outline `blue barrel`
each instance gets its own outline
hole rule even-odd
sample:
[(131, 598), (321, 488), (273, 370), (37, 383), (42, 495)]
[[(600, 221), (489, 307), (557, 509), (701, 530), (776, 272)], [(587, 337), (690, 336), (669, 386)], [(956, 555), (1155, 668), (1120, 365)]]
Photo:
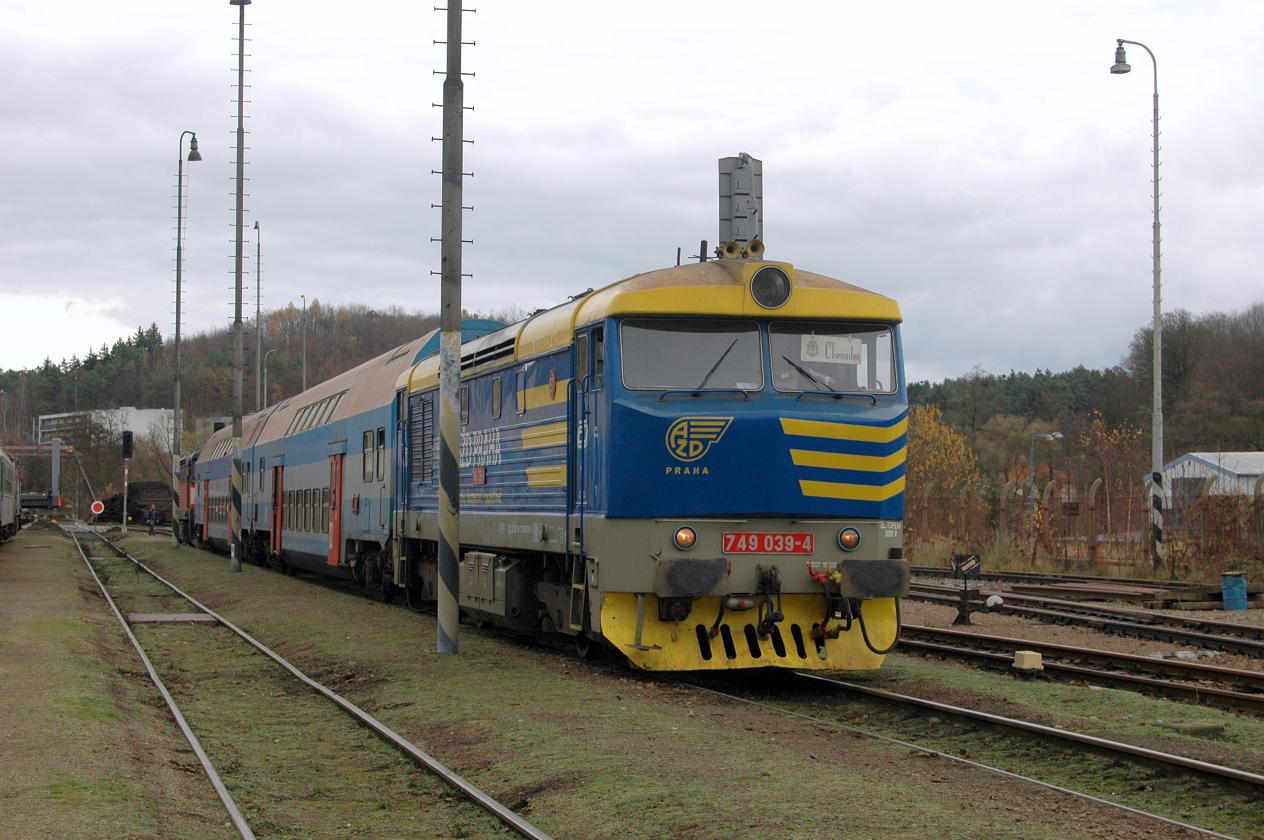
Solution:
[(1222, 578), (1223, 606), (1225, 610), (1247, 610), (1247, 581), (1245, 575), (1239, 572), (1223, 573)]

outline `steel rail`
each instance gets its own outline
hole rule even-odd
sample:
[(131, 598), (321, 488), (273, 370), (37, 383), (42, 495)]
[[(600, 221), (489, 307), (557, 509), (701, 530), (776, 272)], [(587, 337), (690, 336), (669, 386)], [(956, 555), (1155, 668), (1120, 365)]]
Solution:
[[(1044, 660), (1041, 673), (1058, 675), (1066, 678), (1161, 695), (1184, 702), (1230, 710), (1248, 711), (1258, 715), (1264, 713), (1264, 696), (1244, 693), (1216, 687), (1194, 685), (1132, 674)], [(1004, 667), (1012, 665), (1012, 657), (1005, 653), (960, 647), (950, 644), (902, 637), (898, 649), (904, 652), (928, 654), (975, 661)]]
[(795, 671), (798, 678), (822, 683), (889, 702), (918, 707), (954, 716), (1077, 744), (1109, 752), (1132, 756), (1156, 763), (1185, 768), (1202, 774), (1225, 778), (1264, 790), (1264, 775), (1131, 744), (1018, 719), (883, 690), (805, 672)]
[[(1264, 628), (1220, 620), (1171, 615), (1152, 611), (1125, 607), (1113, 607), (1100, 604), (1091, 604), (1048, 596), (1009, 592), (994, 592), (1007, 600), (1036, 605), (1046, 605), (1066, 611), (1111, 618), (1131, 619), (1140, 623), (1169, 626), (1201, 632), (1234, 636), (1264, 642)], [(954, 594), (959, 598), (960, 589), (936, 584), (912, 583), (913, 588)], [(985, 596), (984, 590), (971, 590), (971, 597), (978, 598)]]
[(255, 836), (199, 741), (189, 726), (174, 699), (157, 673), (150, 660), (105, 586), (93, 567), (86, 551), (76, 534), (63, 527), (64, 532), (71, 536), (84, 562), (108, 605), (120, 624), (143, 664), (151, 680), (158, 690), (180, 730), (190, 745), (217, 795), (227, 812), (234, 826), (243, 840), (254, 840)]
[(953, 754), (940, 751), (911, 742), (878, 733), (835, 720), (818, 717), (692, 683), (681, 683), (688, 687), (726, 699), (798, 718), (874, 740), (895, 745), (927, 755), (943, 759), (999, 776), (1077, 798), (1092, 803), (1222, 840), (1237, 840), (1233, 836), (1184, 822), (1020, 774)]
[(416, 764), (430, 771), (458, 790), (470, 801), (497, 818), (505, 825), (529, 840), (552, 840), (551, 837), (459, 775), (350, 701), (313, 679), (242, 629), (191, 596), (103, 536), (97, 536), (114, 550), (255, 648), (310, 688), (330, 700), (385, 741), (403, 753)]
[(1163, 659), (1150, 656), (1111, 651), (951, 629), (904, 624), (902, 628), (902, 639), (907, 635), (946, 639), (1000, 651), (1030, 650), (1051, 656), (1110, 666), (1123, 665), (1132, 670), (1161, 675), (1189, 681), (1206, 681), (1242, 687), (1264, 692), (1264, 672), (1178, 660)]
[[(1264, 657), (1264, 642), (1186, 630), (1167, 625), (1146, 623), (1101, 617), (1079, 611), (1065, 610), (1061, 607), (1037, 607), (1011, 603), (1017, 596), (1005, 595), (1006, 603), (988, 608), (989, 612), (1029, 617), (1052, 623), (1070, 623), (1088, 626), (1103, 632), (1144, 637), (1181, 644), (1194, 644), (1202, 647), (1227, 651), (1255, 657)], [(907, 597), (911, 599), (953, 606), (959, 606), (959, 596), (919, 590), (912, 588)]]
[[(1175, 582), (1152, 579), (1069, 574), (1013, 571), (978, 572), (977, 577), (983, 580), (1025, 582), (1072, 583), (1097, 583), (1136, 586), (1150, 586), (1171, 589)], [(950, 568), (923, 566), (911, 566), (911, 575), (953, 577), (956, 573)]]

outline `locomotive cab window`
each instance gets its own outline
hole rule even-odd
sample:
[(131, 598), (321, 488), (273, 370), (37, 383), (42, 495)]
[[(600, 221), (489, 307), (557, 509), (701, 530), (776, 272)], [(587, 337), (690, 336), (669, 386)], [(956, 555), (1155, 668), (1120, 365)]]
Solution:
[(729, 390), (757, 391), (762, 389), (763, 377), (762, 344), (758, 325), (751, 321), (663, 318), (659, 319), (629, 319), (623, 322), (620, 333), (623, 384), (629, 389), (679, 390), (684, 391)]
[(575, 342), (575, 372), (574, 379), (578, 390), (586, 390), (591, 384), (585, 381), (589, 374), (589, 336), (586, 332), (577, 336)]
[(499, 419), (502, 413), (502, 377), (495, 377), (492, 381), (492, 418)]
[(769, 335), (774, 387), (781, 392), (803, 392), (883, 394), (894, 393), (897, 387), (892, 334), (888, 326), (800, 322), (771, 324)]
[(601, 389), (604, 375), (605, 354), (604, 349), (604, 327), (598, 327), (592, 330), (592, 351), (593, 365), (592, 369), (593, 381), (593, 388)]

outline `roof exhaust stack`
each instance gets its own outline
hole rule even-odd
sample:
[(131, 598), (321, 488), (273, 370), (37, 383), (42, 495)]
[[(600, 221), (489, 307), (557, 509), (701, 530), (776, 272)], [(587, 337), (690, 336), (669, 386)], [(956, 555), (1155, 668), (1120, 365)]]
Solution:
[(719, 159), (719, 242), (715, 254), (721, 259), (762, 259), (764, 251), (763, 236), (762, 162), (745, 153)]

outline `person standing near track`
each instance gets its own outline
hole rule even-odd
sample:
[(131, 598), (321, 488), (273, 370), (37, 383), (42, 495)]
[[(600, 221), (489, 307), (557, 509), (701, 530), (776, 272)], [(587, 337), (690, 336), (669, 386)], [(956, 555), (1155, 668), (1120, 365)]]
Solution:
[(154, 529), (158, 522), (158, 514), (156, 506), (157, 505), (151, 504), (146, 514), (145, 520), (148, 527), (148, 533), (151, 537), (154, 533)]

